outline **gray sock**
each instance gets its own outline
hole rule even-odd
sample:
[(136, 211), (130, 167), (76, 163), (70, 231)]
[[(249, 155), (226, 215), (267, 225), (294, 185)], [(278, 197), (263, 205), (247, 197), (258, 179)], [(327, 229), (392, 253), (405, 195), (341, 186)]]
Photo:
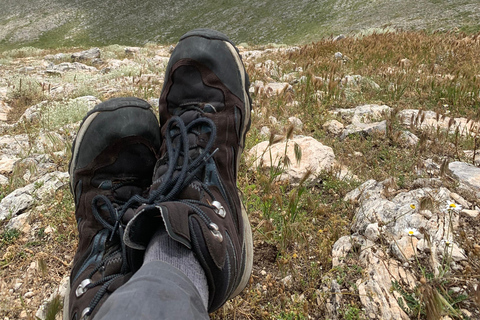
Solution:
[(148, 262), (157, 260), (165, 262), (175, 267), (184, 273), (194, 284), (201, 296), (206, 309), (208, 309), (208, 300), (209, 296), (208, 285), (205, 273), (192, 251), (169, 237), (165, 229), (162, 228), (155, 233), (147, 247), (144, 259), (144, 264)]

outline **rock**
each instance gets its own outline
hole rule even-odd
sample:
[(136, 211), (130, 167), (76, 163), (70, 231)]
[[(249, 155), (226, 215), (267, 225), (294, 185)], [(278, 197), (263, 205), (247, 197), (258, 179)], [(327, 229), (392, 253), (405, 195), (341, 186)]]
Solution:
[(441, 187), (443, 185), (443, 181), (441, 179), (437, 178), (419, 178), (415, 180), (414, 180), (412, 184), (412, 187), (415, 188), (422, 188), (426, 187), (437, 188)]
[(36, 317), (41, 320), (46, 320), (47, 313), (46, 315), (48, 305), (51, 301), (57, 297), (62, 301), (65, 296), (67, 289), (69, 285), (69, 276), (67, 275), (61, 280), (59, 285), (51, 294), (48, 299), (43, 302), (40, 307), (37, 311), (36, 313)]
[(263, 137), (267, 137), (266, 138), (270, 137), (271, 133), (271, 131), (268, 126), (263, 126), (260, 131), (260, 135)]
[(280, 281), (285, 287), (289, 288), (291, 287), (293, 282), (293, 278), (292, 275), (287, 275), (287, 276), (280, 280)]
[(380, 89), (380, 86), (372, 80), (361, 76), (359, 75), (347, 75), (339, 82), (345, 87), (357, 87), (363, 85), (365, 85), (377, 90)]
[(285, 92), (289, 91), (293, 91), (293, 87), (288, 83), (284, 82), (279, 83), (275, 82), (276, 83), (269, 83), (264, 86), (263, 91), (266, 95), (270, 97), (270, 96), (279, 95)]
[(71, 55), (70, 55), (63, 53), (57, 53), (59, 54), (51, 55), (47, 55), (43, 58), (46, 60), (51, 60), (55, 61), (60, 60), (66, 60), (71, 58)]
[(32, 73), (36, 70), (35, 69), (34, 67), (25, 66), (27, 67), (23, 67), (17, 70), (19, 71), (17, 72), (25, 74)]
[(371, 224), (370, 224), (366, 227), (365, 232), (364, 234), (367, 239), (373, 242), (377, 241), (379, 239), (380, 233), (378, 223), (373, 223)]
[[(250, 158), (253, 159), (253, 169), (260, 167), (278, 167), (286, 169), (279, 177), (280, 181), (288, 179), (293, 183), (298, 183), (309, 170), (311, 173), (310, 180), (324, 170), (331, 170), (335, 164), (335, 156), (331, 147), (325, 146), (313, 138), (309, 137), (298, 136), (292, 139), (274, 144), (270, 146), (268, 141), (261, 142), (252, 148), (248, 153)], [(299, 162), (294, 153), (296, 148), (301, 151), (301, 158)], [(291, 165), (284, 167), (285, 156), (289, 159)]]
[(402, 131), (400, 138), (406, 145), (411, 146), (415, 146), (418, 144), (419, 140), (419, 138), (414, 134), (409, 131)]
[(448, 169), (453, 177), (461, 182), (465, 183), (467, 185), (477, 191), (480, 191), (480, 168), (479, 168), (467, 163), (455, 161), (448, 164)]
[(435, 132), (437, 128), (443, 131), (447, 131), (454, 134), (457, 129), (461, 136), (475, 135), (480, 128), (480, 123), (474, 121), (466, 118), (451, 118), (444, 115), (441, 115), (433, 111), (427, 111), (411, 109), (400, 110), (397, 116), (405, 126), (413, 126), (424, 131), (430, 131)]
[(365, 248), (360, 255), (360, 260), (366, 267), (363, 271), (364, 277), (357, 282), (358, 289), (358, 293), (366, 314), (371, 314), (376, 315), (375, 319), (385, 319), (394, 320), (399, 319), (406, 320), (410, 319), (406, 313), (401, 309), (395, 296), (391, 289), (393, 280), (403, 283), (410, 284), (411, 287), (414, 287), (415, 279), (407, 273), (403, 267), (396, 261), (392, 259), (388, 259), (382, 252), (376, 252), (375, 254), (371, 248)]
[(269, 116), (269, 118), (268, 119), (271, 124), (275, 126), (279, 124), (278, 120), (273, 116)]
[(400, 60), (399, 63), (400, 66), (405, 69), (410, 67), (412, 65), (412, 61), (411, 60), (407, 58), (404, 58)]
[(20, 159), (15, 157), (13, 158), (3, 158), (3, 155), (1, 159), (0, 157), (0, 173), (3, 174), (7, 174), (12, 172), (15, 164), (15, 163)]
[(411, 236), (405, 235), (401, 239), (397, 240), (392, 243), (391, 248), (392, 252), (399, 261), (406, 262), (413, 260), (415, 258), (417, 245), (419, 241), (415, 236)]
[(18, 122), (21, 123), (21, 122), (26, 123), (34, 123), (39, 121), (41, 117), (41, 113), (42, 109), (49, 103), (47, 101), (43, 101), (28, 108), (27, 108), (21, 117)]
[(0, 121), (7, 121), (8, 119), (8, 112), (10, 112), (11, 108), (7, 103), (2, 100), (0, 100)]
[(139, 53), (141, 48), (139, 47), (126, 47), (125, 50), (125, 54), (130, 55), (134, 55)]
[(18, 216), (14, 216), (13, 219), (12, 217), (5, 227), (8, 230), (15, 229), (24, 232), (28, 231), (31, 227), (27, 223), (30, 217), (31, 213), (30, 212), (28, 213), (22, 214)]
[(372, 104), (370, 105), (366, 105), (358, 106), (354, 108), (346, 109), (339, 108), (332, 111), (333, 115), (339, 115), (343, 118), (350, 119), (353, 123), (354, 121), (365, 122), (370, 123), (374, 121), (377, 121), (384, 118), (386, 114), (390, 114), (391, 108), (385, 105), (378, 105)]
[(380, 122), (369, 124), (365, 124), (357, 123), (347, 126), (340, 137), (341, 141), (350, 135), (355, 134), (362, 134), (363, 136), (367, 136), (375, 132), (381, 133), (385, 133), (386, 131), (386, 121), (382, 121)]
[(391, 108), (385, 105), (364, 105), (351, 109), (337, 109), (332, 112), (335, 115), (339, 115), (346, 119), (351, 121), (351, 124), (346, 127), (340, 138), (343, 139), (351, 134), (360, 133), (364, 135), (368, 135), (376, 131), (386, 133), (386, 121), (378, 121), (391, 111)]
[(0, 201), (0, 222), (10, 216), (14, 216), (22, 213), (27, 210), (32, 206), (36, 199), (41, 200), (46, 200), (54, 192), (68, 183), (69, 174), (64, 172), (54, 172), (45, 175), (34, 183), (32, 183), (22, 188), (16, 189)]
[(344, 125), (340, 122), (336, 120), (329, 120), (322, 125), (323, 129), (332, 134), (336, 136), (338, 136), (342, 133), (344, 129)]
[(91, 60), (96, 58), (100, 58), (100, 55), (101, 53), (99, 48), (95, 47), (88, 50), (83, 51), (71, 54), (71, 58), (78, 61), (87, 60)]
[(97, 72), (98, 70), (97, 68), (90, 66), (88, 66), (82, 63), (76, 62), (71, 63), (67, 62), (65, 62), (54, 66), (51, 70), (63, 72), (74, 71), (80, 71)]
[(288, 120), (289, 123), (294, 126), (294, 128), (298, 130), (302, 130), (303, 128), (303, 123), (299, 118), (295, 117), (289, 117)]
[(480, 212), (477, 210), (471, 210), (463, 209), (460, 213), (467, 217), (471, 218), (475, 218), (474, 219), (478, 217)]
[(0, 174), (0, 185), (5, 185), (9, 183), (9, 179), (5, 176)]
[(339, 35), (334, 38), (333, 39), (334, 42), (339, 41), (346, 38), (345, 35), (341, 34)]
[(34, 198), (30, 194), (26, 193), (27, 189), (23, 188), (19, 188), (8, 195), (0, 202), (0, 221), (4, 220), (10, 216), (14, 216), (23, 212), (28, 209), (32, 206), (34, 202)]
[(343, 58), (343, 54), (340, 52), (336, 52), (334, 55), (335, 59), (340, 60)]

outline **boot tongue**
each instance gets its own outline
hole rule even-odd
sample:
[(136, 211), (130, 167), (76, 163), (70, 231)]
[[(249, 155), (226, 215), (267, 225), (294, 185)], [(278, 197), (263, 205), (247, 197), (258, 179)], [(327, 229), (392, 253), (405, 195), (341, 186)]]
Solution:
[(183, 121), (185, 125), (187, 125), (193, 121), (201, 117), (201, 112), (197, 110), (189, 110), (185, 112), (183, 112), (180, 116), (180, 117)]

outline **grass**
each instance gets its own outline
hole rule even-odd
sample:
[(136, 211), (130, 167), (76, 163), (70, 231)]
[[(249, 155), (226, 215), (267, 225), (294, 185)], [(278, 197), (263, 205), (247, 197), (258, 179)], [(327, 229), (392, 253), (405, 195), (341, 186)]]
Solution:
[[(354, 263), (332, 269), (332, 246), (341, 236), (349, 235), (356, 204), (343, 201), (345, 195), (368, 179), (384, 180), (393, 177), (392, 187), (395, 191), (412, 189), (418, 177), (429, 177), (429, 173), (418, 173), (428, 158), (440, 164), (455, 160), (473, 162), (462, 151), (478, 149), (478, 137), (439, 130), (420, 130), (418, 124), (424, 121), (420, 115), (411, 125), (404, 125), (396, 115), (404, 109), (432, 110), (442, 116), (463, 117), (478, 121), (480, 116), (480, 34), (453, 32), (391, 32), (367, 34), (334, 42), (328, 39), (304, 45), (297, 51), (273, 50), (255, 61), (247, 61), (246, 66), (252, 82), (279, 80), (282, 74), (293, 73), (303, 81), (292, 82), (292, 90), (268, 97), (260, 92), (253, 93), (252, 129), (246, 139), (246, 152), (263, 140), (275, 140), (277, 134), (292, 138), (293, 133), (310, 136), (333, 148), (337, 160), (356, 174), (357, 180), (339, 179), (333, 171), (323, 172), (297, 185), (278, 179), (284, 170), (302, 156), (297, 152), (296, 159), (279, 159), (268, 169), (251, 169), (252, 159), (242, 158), (237, 182), (244, 195), (244, 202), (250, 215), (254, 235), (255, 257), (253, 275), (245, 291), (211, 316), (215, 319), (324, 319), (329, 305), (339, 294), (342, 298), (337, 308), (338, 319), (366, 319), (358, 292), (357, 281), (363, 278), (364, 268), (357, 263), (359, 251), (345, 258)], [(21, 91), (12, 65), (58, 51), (46, 49), (40, 53), (31, 49), (3, 52), (0, 58), (10, 62), (4, 66), (9, 84), (9, 102), (28, 107), (42, 100), (46, 101), (40, 122), (17, 128), (17, 133), (28, 133), (33, 141), (41, 130), (59, 131), (67, 140), (75, 129), (75, 123), (83, 117), (87, 105), (75, 104), (71, 99), (90, 92), (102, 100), (114, 96), (134, 95), (146, 99), (158, 97), (163, 81), (164, 64), (152, 62), (157, 51), (166, 48), (150, 44), (133, 57), (126, 56), (121, 46), (102, 47), (102, 59), (131, 59), (135, 63), (103, 73), (83, 74), (72, 72), (53, 78), (29, 75), (30, 87), (23, 79)], [(69, 270), (76, 243), (76, 226), (73, 214), (73, 200), (68, 190), (62, 189), (57, 192), (50, 202), (35, 210), (36, 229), (32, 231), (4, 231), (0, 236), (0, 275), (8, 288), (26, 272), (32, 262), (37, 262), (40, 281), (27, 284), (51, 292)], [(460, 309), (473, 310), (477, 309), (478, 292), (453, 293), (452, 288), (472, 284), (480, 271), (480, 252), (470, 238), (478, 239), (478, 220), (465, 221), (464, 233), (454, 240), (465, 249), (469, 257), (462, 273), (451, 269), (448, 258), (443, 264), (445, 270), (437, 274), (419, 258), (414, 265), (417, 282), (414, 290), (401, 283), (393, 283), (391, 288), (401, 295), (404, 308), (414, 319), (425, 319), (442, 312), (455, 319), (462, 319)], [(382, 116), (387, 122), (387, 132), (368, 135), (352, 135), (341, 140), (322, 129), (322, 124), (331, 119), (346, 123), (344, 119), (330, 112), (338, 108), (350, 108), (363, 104), (386, 104), (392, 108), (391, 114)], [(17, 319), (22, 311), (33, 314), (47, 294), (22, 305), (20, 297), (26, 292), (27, 283), (14, 295), (0, 298), (0, 316)], [(9, 173), (10, 186), (1, 187), (2, 195), (25, 183), (23, 176), (28, 167)], [(39, 90), (35, 84), (44, 82), (73, 86), (72, 90), (54, 94), (52, 90)], [(441, 171), (435, 175), (454, 192), (461, 193), (461, 189)], [(417, 145), (408, 145), (401, 137), (406, 129), (420, 138)], [(293, 115), (303, 121), (303, 128), (293, 132), (287, 121)], [(69, 157), (60, 155), (53, 161), (59, 170), (66, 171)], [(363, 79), (356, 85), (345, 85), (343, 78), (359, 74)], [(418, 206), (433, 210), (439, 206), (425, 197)], [(264, 137), (260, 134), (262, 126), (269, 126), (272, 137)], [(340, 293), (323, 290), (332, 286), (332, 280), (338, 284)], [(59, 300), (51, 303), (52, 314), (56, 314), (60, 307)], [(270, 66), (278, 75), (267, 74), (264, 68)], [(478, 199), (465, 197), (474, 205), (479, 205)], [(335, 59), (335, 52), (342, 52), (344, 59)], [(278, 119), (278, 124), (270, 124), (270, 115)], [(62, 146), (60, 150), (68, 150), (68, 145)], [(53, 155), (57, 149), (47, 151)]]

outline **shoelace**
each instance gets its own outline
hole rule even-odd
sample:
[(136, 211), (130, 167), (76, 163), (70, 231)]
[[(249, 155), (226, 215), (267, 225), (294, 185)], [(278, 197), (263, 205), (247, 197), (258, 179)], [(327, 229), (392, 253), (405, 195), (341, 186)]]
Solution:
[[(99, 281), (85, 285), (85, 290), (101, 285), (100, 289), (95, 295), (88, 307), (83, 312), (81, 318), (88, 318), (106, 293), (108, 286), (116, 279), (126, 274), (130, 271), (127, 261), (126, 247), (123, 238), (124, 231), (122, 223), (122, 218), (128, 209), (142, 204), (157, 205), (162, 202), (171, 201), (177, 201), (185, 204), (194, 210), (210, 229), (213, 234), (221, 240), (223, 239), (217, 227), (199, 206), (204, 206), (217, 211), (224, 210), (204, 182), (197, 180), (203, 190), (213, 199), (212, 204), (208, 204), (197, 200), (189, 199), (176, 199), (175, 197), (196, 178), (197, 174), (203, 169), (210, 158), (215, 154), (216, 150), (210, 153), (216, 137), (216, 127), (212, 120), (204, 117), (197, 118), (186, 125), (180, 116), (173, 116), (167, 124), (166, 140), (168, 159), (168, 167), (166, 172), (162, 177), (162, 183), (146, 198), (135, 195), (122, 205), (118, 207), (114, 206), (108, 197), (98, 194), (92, 201), (92, 211), (94, 216), (110, 233), (109, 239), (111, 242), (115, 236), (120, 240), (120, 247), (106, 257), (102, 261), (90, 274), (89, 279), (119, 253), (121, 254), (122, 266), (119, 273), (105, 276)], [(206, 145), (194, 159), (189, 158), (189, 134), (200, 135), (196, 128), (202, 128), (210, 134)], [(100, 216), (100, 210), (108, 212), (112, 223)]]

